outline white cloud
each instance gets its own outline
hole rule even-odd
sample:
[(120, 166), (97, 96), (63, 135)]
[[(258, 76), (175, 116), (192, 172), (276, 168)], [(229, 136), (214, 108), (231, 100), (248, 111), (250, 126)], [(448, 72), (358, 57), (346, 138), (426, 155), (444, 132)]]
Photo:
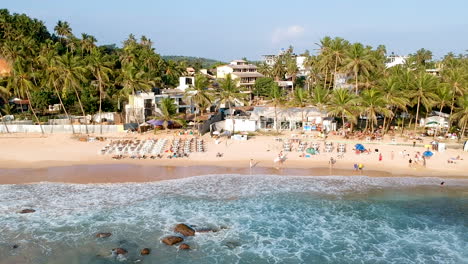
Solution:
[(276, 28), (274, 32), (273, 31), (272, 42), (274, 43), (278, 43), (286, 39), (298, 38), (298, 37), (302, 36), (305, 30), (304, 27), (297, 25), (293, 25), (286, 28)]

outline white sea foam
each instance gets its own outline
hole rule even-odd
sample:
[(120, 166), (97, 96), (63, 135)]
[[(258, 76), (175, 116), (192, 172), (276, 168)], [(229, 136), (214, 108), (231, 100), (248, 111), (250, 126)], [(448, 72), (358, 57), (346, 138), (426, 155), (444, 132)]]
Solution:
[[(201, 227), (230, 227), (219, 232), (202, 234), (186, 240), (195, 248), (191, 256), (205, 259), (205, 263), (219, 263), (220, 258), (229, 263), (243, 263), (328, 262), (343, 260), (350, 262), (383, 262), (391, 258), (394, 263), (421, 262), (455, 263), (460, 260), (466, 260), (467, 255), (462, 253), (464, 241), (458, 234), (467, 230), (460, 225), (435, 227), (425, 218), (421, 218), (421, 226), (411, 223), (420, 219), (409, 218), (400, 212), (401, 208), (388, 205), (382, 205), (365, 199), (348, 201), (345, 196), (377, 190), (423, 187), (437, 187), (441, 180), (436, 178), (374, 178), (363, 176), (325, 176), (313, 177), (254, 175), (209, 175), (152, 183), (100, 184), (87, 185), (47, 183), (24, 185), (0, 185), (0, 220), (2, 224), (0, 240), (0, 257), (2, 257), (2, 246), (14, 241), (29, 245), (28, 249), (40, 247), (45, 256), (56, 254), (58, 248), (75, 248), (81, 245), (112, 248), (119, 244), (119, 240), (131, 238), (132, 244), (125, 245), (131, 248), (146, 244), (152, 247), (164, 247), (158, 242), (162, 236), (171, 234), (174, 223), (184, 222)], [(113, 236), (103, 244), (98, 244), (92, 235), (98, 232), (112, 232)], [(445, 180), (448, 186), (468, 186), (468, 180)], [(171, 260), (172, 249), (162, 248), (167, 255), (157, 255), (160, 260)], [(33, 208), (37, 210), (34, 214), (18, 214), (17, 211), (24, 208)], [(437, 252), (428, 252), (427, 246), (430, 242), (431, 247), (437, 248)], [(407, 248), (418, 250), (427, 256), (408, 251)], [(397, 220), (393, 219), (392, 214), (401, 214)], [(405, 204), (395, 199), (394, 203)], [(404, 228), (405, 224), (413, 227)], [(401, 227), (398, 221), (404, 222)], [(249, 258), (256, 261), (248, 262)]]

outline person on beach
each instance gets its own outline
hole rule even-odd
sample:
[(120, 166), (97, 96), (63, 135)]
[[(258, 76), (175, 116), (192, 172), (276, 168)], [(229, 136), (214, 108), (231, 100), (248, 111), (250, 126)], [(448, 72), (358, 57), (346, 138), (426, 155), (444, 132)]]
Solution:
[(409, 167), (412, 167), (412, 162), (413, 162), (411, 158), (410, 158), (408, 162), (409, 162)]
[(382, 153), (379, 153), (379, 161), (383, 161), (382, 160), (383, 156), (382, 158)]
[(250, 159), (250, 168), (254, 167), (253, 166), (253, 159)]
[(354, 164), (354, 170), (357, 171), (358, 169), (358, 164)]
[(413, 147), (417, 146), (416, 145), (416, 141), (413, 141)]

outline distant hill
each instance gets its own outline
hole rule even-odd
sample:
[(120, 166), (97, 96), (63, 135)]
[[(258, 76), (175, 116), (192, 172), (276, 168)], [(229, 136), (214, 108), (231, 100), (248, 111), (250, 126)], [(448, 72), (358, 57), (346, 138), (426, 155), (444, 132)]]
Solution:
[(193, 67), (196, 69), (206, 68), (210, 68), (217, 64), (224, 64), (224, 62), (217, 60), (205, 58), (189, 56), (185, 56), (167, 55), (168, 56), (163, 56), (161, 57), (165, 60), (171, 60), (179, 62), (181, 61), (185, 61), (189, 67)]

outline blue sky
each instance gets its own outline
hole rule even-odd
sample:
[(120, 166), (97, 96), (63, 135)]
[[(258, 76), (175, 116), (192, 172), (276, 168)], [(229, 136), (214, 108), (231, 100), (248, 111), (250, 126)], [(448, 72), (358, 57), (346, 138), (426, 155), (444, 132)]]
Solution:
[(198, 56), (223, 60), (241, 58), (258, 59), (264, 54), (277, 53), (280, 49), (293, 45), (298, 53), (308, 49), (313, 52), (318, 46), (314, 44), (326, 35), (342, 37), (351, 41), (375, 46), (382, 44), (386, 46), (388, 51), (403, 54), (411, 53), (420, 48), (430, 49), (437, 58), (449, 52), (464, 53), (468, 48), (468, 0), (394, 0), (390, 1), (368, 0), (285, 0), (281, 1), (239, 0), (200, 0), (196, 1), (182, 0), (112, 0), (78, 0), (74, 1), (58, 0), (15, 0), (2, 3), (1, 8), (8, 8), (10, 12), (25, 13), (44, 22), (51, 31), (59, 19), (70, 22), (74, 35), (79, 35), (84, 32), (95, 36), (100, 44), (120, 44), (131, 32), (138, 36), (145, 35), (154, 41), (157, 52), (166, 55), (179, 55)]

